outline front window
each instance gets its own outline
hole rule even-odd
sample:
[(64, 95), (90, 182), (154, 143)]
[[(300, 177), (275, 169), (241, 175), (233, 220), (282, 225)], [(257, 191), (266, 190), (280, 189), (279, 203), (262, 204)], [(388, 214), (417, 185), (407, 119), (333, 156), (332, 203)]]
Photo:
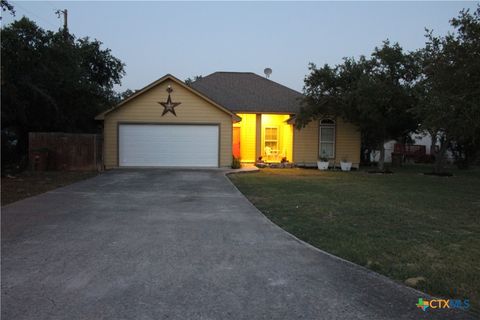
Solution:
[(267, 127), (266, 129), (265, 127), (265, 148), (269, 148), (272, 150), (278, 150), (278, 129), (276, 128), (271, 128)]
[(319, 136), (319, 156), (329, 158), (331, 159), (335, 157), (335, 122), (330, 119), (325, 119), (320, 121)]

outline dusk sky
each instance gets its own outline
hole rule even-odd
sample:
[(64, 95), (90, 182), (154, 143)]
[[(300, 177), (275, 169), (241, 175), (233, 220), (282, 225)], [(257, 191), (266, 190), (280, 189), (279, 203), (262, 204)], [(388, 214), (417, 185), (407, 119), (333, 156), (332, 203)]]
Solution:
[(475, 8), (479, 2), (279, 2), (63, 2), (43, 1), (37, 2), (11, 1), (16, 11), (16, 17), (3, 13), (3, 24), (7, 24), (25, 15), (45, 29), (57, 30), (63, 22), (55, 16), (54, 9), (68, 9), (69, 31), (78, 37), (89, 37), (98, 39), (126, 64), (126, 75), (119, 90), (138, 89), (168, 73), (183, 80), (196, 75), (207, 75), (216, 71), (231, 71), (254, 72), (262, 75), (265, 67), (273, 68), (271, 79), (301, 92), (304, 78), (308, 71), (308, 63), (312, 62), (318, 65), (339, 63), (343, 57), (368, 54), (385, 39), (398, 42), (407, 50), (419, 49), (424, 43), (425, 26), (434, 30), (435, 34), (443, 35), (452, 30), (448, 22), (463, 8)]

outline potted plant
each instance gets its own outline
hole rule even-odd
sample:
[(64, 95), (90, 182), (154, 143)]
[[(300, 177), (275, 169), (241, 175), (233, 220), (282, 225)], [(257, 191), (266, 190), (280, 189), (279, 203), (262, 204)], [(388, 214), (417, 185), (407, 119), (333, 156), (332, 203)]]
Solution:
[(259, 156), (255, 164), (256, 167), (261, 168), (265, 168), (267, 167), (267, 163), (264, 162), (266, 161), (264, 161), (262, 156)]
[(323, 155), (318, 158), (317, 165), (319, 170), (328, 170), (329, 164), (329, 162), (328, 157), (327, 157), (325, 152), (324, 152), (321, 154)]
[(343, 157), (340, 163), (341, 167), (341, 170), (344, 171), (350, 171), (351, 169), (352, 163), (348, 161), (348, 159), (347, 157)]

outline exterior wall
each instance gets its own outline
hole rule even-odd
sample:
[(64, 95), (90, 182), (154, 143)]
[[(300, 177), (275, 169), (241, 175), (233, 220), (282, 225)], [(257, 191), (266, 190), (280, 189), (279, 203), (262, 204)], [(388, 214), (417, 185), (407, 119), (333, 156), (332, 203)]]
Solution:
[[(335, 159), (333, 159), (331, 165), (338, 165), (345, 157), (354, 167), (358, 167), (360, 162), (361, 142), (361, 135), (355, 125), (346, 122), (339, 118), (337, 118), (335, 128)], [(309, 123), (306, 127), (299, 130), (294, 128), (293, 161), (298, 164), (309, 165), (315, 165), (318, 157), (319, 145), (319, 121), (316, 120)]]
[[(232, 157), (232, 120), (231, 116), (211, 104), (193, 93), (174, 82), (167, 79), (166, 81), (138, 96), (116, 110), (106, 115), (104, 122), (104, 164), (106, 168), (113, 168), (118, 166), (118, 122), (141, 123), (167, 123), (171, 124), (180, 123), (208, 123), (220, 125), (220, 167), (227, 167), (231, 165)], [(173, 102), (180, 102), (181, 104), (175, 108), (176, 117), (170, 113), (166, 113), (162, 118), (163, 107), (157, 102), (166, 102), (168, 95), (166, 91), (169, 84), (173, 90), (171, 94)]]
[(346, 122), (339, 118), (337, 118), (336, 125), (336, 142), (335, 159), (335, 163), (338, 164), (345, 158), (350, 162), (352, 162), (353, 167), (358, 167), (360, 162), (361, 142), (361, 134), (355, 125)]
[(241, 162), (254, 162), (256, 159), (256, 114), (239, 114), (237, 115), (243, 119), (238, 123), (236, 123), (232, 126), (240, 128), (240, 156)]
[(318, 156), (319, 144), (319, 130), (318, 121), (315, 120), (310, 122), (307, 126), (301, 129), (294, 129), (293, 146), (293, 161), (298, 164), (316, 164)]
[(289, 124), (284, 124), (283, 135), (283, 143), (285, 147), (285, 157), (286, 155), (288, 161), (293, 162), (293, 125)]
[[(262, 131), (262, 115), (260, 114), (256, 114), (256, 128), (255, 132), (256, 136), (255, 136), (256, 141), (260, 142), (261, 141)], [(255, 162), (261, 156), (262, 152), (261, 143), (256, 143), (256, 149), (255, 158)]]

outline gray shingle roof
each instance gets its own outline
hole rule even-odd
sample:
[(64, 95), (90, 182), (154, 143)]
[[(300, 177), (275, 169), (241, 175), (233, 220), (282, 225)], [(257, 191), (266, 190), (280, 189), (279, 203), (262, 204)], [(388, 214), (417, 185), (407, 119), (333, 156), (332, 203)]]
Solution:
[(193, 88), (223, 106), (234, 112), (282, 112), (292, 114), (297, 113), (300, 107), (300, 101), (303, 95), (296, 91), (251, 72), (215, 72), (196, 81), (191, 84)]

